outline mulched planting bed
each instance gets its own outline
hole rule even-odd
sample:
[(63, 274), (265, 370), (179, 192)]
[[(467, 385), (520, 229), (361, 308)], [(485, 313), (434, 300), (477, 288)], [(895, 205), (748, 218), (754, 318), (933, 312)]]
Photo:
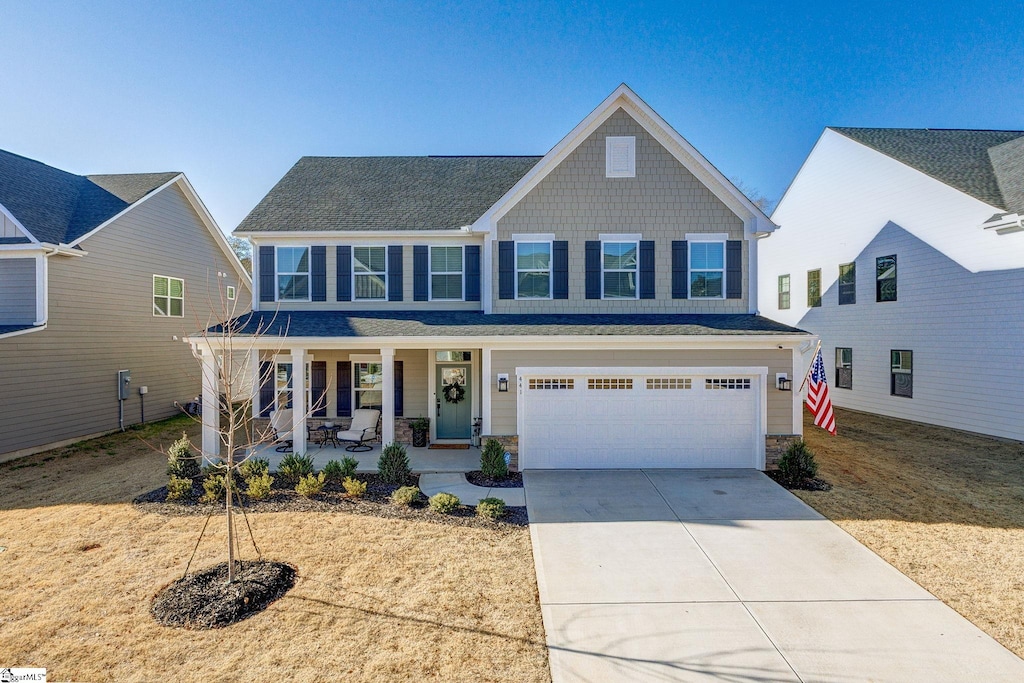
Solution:
[(795, 483), (784, 479), (778, 470), (767, 470), (763, 473), (780, 485), (790, 490), (823, 491), (831, 491), (832, 485), (826, 481), (820, 478), (804, 479)]
[(295, 568), (283, 563), (262, 560), (236, 562), (236, 580), (227, 584), (228, 564), (224, 562), (197, 573), (190, 574), (168, 585), (155, 596), (151, 608), (151, 613), (157, 622), (165, 626), (198, 629), (208, 629), (225, 627), (260, 612), (294, 586), (296, 574)]
[(522, 472), (510, 472), (506, 478), (497, 480), (488, 478), (479, 470), (465, 473), (466, 478), (469, 483), (478, 486), (496, 488), (523, 488)]
[[(411, 506), (391, 504), (390, 495), (400, 486), (384, 483), (377, 474), (359, 474), (357, 478), (367, 483), (366, 495), (361, 498), (346, 498), (342, 485), (328, 483), (321, 494), (310, 498), (301, 497), (294, 490), (294, 484), (290, 485), (275, 474), (271, 495), (263, 500), (249, 500), (247, 496), (240, 494), (245, 513), (276, 512), (338, 512), (396, 519), (410, 519), (454, 526), (466, 526), (502, 530), (518, 529), (529, 525), (526, 507), (508, 507), (505, 514), (497, 521), (476, 517), (475, 508), (463, 506), (451, 513), (443, 514), (435, 512), (426, 506), (426, 498), (421, 494), (419, 502)], [(202, 492), (201, 478), (196, 478), (193, 487), (193, 495), (189, 501), (167, 501), (167, 487), (161, 487), (135, 498), (132, 502), (142, 511), (171, 516), (205, 515), (220, 511), (224, 506), (223, 500), (213, 503), (198, 502)], [(403, 485), (418, 486), (418, 476), (412, 475)]]

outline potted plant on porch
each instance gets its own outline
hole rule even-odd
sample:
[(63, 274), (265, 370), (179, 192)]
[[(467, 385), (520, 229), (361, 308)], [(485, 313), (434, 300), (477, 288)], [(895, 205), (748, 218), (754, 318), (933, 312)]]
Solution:
[(419, 417), (411, 422), (412, 436), (412, 445), (415, 447), (426, 447), (428, 442), (430, 423), (430, 419), (425, 417)]

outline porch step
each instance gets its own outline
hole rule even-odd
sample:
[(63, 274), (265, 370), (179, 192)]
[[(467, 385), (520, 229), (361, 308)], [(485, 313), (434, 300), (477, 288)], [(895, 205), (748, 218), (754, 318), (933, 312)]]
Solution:
[(479, 500), (490, 497), (502, 499), (508, 507), (521, 507), (526, 505), (524, 488), (492, 488), (476, 486), (469, 483), (463, 473), (421, 473), (420, 478), (420, 490), (429, 497), (441, 492), (446, 492), (456, 495), (464, 505), (475, 506)]

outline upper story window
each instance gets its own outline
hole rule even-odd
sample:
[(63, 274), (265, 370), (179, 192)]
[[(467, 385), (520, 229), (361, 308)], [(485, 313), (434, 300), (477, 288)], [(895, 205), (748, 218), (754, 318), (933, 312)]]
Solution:
[(605, 299), (637, 299), (638, 255), (639, 243), (635, 241), (629, 242), (602, 242), (602, 292)]
[(807, 307), (821, 307), (821, 269), (808, 271), (807, 276)]
[(631, 178), (636, 176), (635, 157), (635, 146), (636, 140), (635, 136), (607, 136), (606, 141), (606, 178)]
[(838, 347), (835, 349), (836, 365), (836, 381), (835, 383), (837, 388), (852, 389), (852, 379), (853, 375), (852, 358), (852, 348), (846, 347)]
[(463, 286), (463, 246), (431, 246), (430, 251), (430, 300), (460, 300), (464, 299)]
[(310, 260), (308, 247), (286, 247), (278, 246), (276, 250), (277, 276), (277, 300), (282, 301), (308, 301), (310, 297)]
[(786, 310), (790, 308), (790, 275), (787, 274), (778, 276), (778, 308), (781, 310)]
[(551, 264), (552, 242), (516, 242), (515, 247), (516, 269), (516, 297), (521, 299), (534, 298), (547, 299), (551, 298)]
[(382, 246), (363, 247), (357, 246), (352, 249), (353, 258), (354, 300), (385, 300), (387, 291), (386, 286), (386, 247)]
[(839, 305), (856, 304), (856, 264), (853, 263), (839, 265), (838, 296), (838, 301)]
[(184, 303), (184, 283), (183, 279), (164, 276), (153, 275), (153, 315), (161, 317), (184, 317), (183, 307)]
[(890, 255), (876, 258), (876, 301), (880, 302), (897, 301), (897, 259), (896, 255)]
[(724, 298), (725, 260), (725, 244), (721, 242), (691, 242), (689, 249), (689, 264), (690, 298), (696, 299), (705, 298), (719, 299)]

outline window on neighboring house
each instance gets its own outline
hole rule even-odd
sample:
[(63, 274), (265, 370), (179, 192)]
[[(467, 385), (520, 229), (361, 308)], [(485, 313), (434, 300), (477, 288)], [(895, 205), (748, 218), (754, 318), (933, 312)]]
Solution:
[(356, 409), (364, 408), (382, 410), (383, 386), (383, 369), (381, 363), (369, 362), (357, 362), (352, 365), (354, 370), (353, 397), (353, 404)]
[(808, 271), (807, 276), (807, 307), (821, 307), (821, 269)]
[(352, 248), (353, 260), (354, 300), (386, 300), (386, 247), (382, 246), (364, 247), (357, 246)]
[(276, 250), (277, 276), (277, 297), (279, 301), (308, 301), (310, 288), (310, 263), (308, 247), (279, 247)]
[(724, 298), (725, 246), (724, 242), (691, 242), (689, 248), (689, 264), (690, 298)]
[(637, 299), (638, 251), (638, 242), (602, 242), (603, 266), (603, 299)]
[(855, 263), (839, 265), (838, 300), (839, 305), (856, 304), (856, 276)]
[(516, 297), (521, 299), (534, 298), (551, 298), (551, 258), (552, 246), (551, 242), (516, 242)]
[(790, 276), (788, 274), (778, 276), (778, 308), (781, 310), (788, 310), (790, 307)]
[(430, 300), (463, 300), (463, 246), (447, 246), (435, 247), (431, 246), (430, 251), (430, 266), (431, 270), (430, 285)]
[(913, 352), (909, 350), (891, 350), (891, 395), (910, 398), (913, 396)]
[(853, 375), (852, 362), (852, 348), (837, 347), (835, 350), (836, 370), (836, 386), (839, 388), (852, 389), (852, 379)]
[(184, 283), (183, 279), (164, 276), (153, 275), (153, 315), (161, 317), (184, 317)]
[(897, 259), (896, 255), (890, 255), (876, 258), (876, 302), (888, 302), (897, 300)]
[(233, 286), (226, 286), (226, 295), (227, 299), (233, 301), (236, 297), (236, 288)]

